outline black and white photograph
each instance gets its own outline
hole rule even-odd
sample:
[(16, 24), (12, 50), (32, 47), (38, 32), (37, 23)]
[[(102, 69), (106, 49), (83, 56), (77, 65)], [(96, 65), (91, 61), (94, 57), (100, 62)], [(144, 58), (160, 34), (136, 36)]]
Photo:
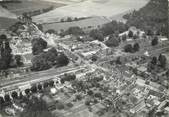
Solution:
[(169, 4), (169, 0), (0, 0), (0, 117), (169, 117)]

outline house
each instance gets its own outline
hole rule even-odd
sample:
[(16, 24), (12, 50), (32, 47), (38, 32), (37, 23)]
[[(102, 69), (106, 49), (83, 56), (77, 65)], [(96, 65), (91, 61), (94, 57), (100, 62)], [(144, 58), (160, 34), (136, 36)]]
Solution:
[(119, 34), (119, 37), (122, 38), (123, 36), (127, 36), (127, 40), (130, 41), (133, 39), (129, 38), (128, 37), (130, 30), (133, 34), (134, 35), (138, 36), (139, 37), (143, 37), (145, 34), (145, 32), (141, 30), (136, 28), (136, 27), (133, 26), (131, 27), (126, 31), (122, 33)]

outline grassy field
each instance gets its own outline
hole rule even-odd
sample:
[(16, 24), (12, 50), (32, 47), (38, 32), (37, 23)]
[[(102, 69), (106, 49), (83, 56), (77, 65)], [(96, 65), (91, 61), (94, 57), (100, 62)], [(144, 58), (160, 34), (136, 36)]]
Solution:
[(56, 31), (60, 31), (61, 29), (63, 30), (67, 30), (69, 27), (78, 26), (82, 28), (86, 28), (83, 30), (87, 30), (87, 29), (89, 26), (96, 27), (100, 25), (100, 26), (109, 22), (110, 22), (110, 20), (104, 17), (94, 17), (86, 19), (83, 20), (70, 22), (56, 23), (43, 24), (43, 30), (46, 31), (50, 29), (54, 29)]
[(17, 22), (17, 20), (15, 19), (8, 18), (0, 17), (0, 29), (5, 29), (9, 28), (9, 27)]
[(23, 0), (23, 2), (19, 3), (4, 3), (4, 5), (6, 5), (9, 11), (10, 11), (16, 14), (17, 15), (19, 15), (23, 13), (23, 12), (27, 12), (41, 9), (51, 7), (49, 6), (53, 6), (55, 8), (60, 7), (65, 5), (61, 3), (57, 3), (45, 1), (33, 0), (31, 1)]
[(57, 8), (56, 9), (44, 14), (37, 16), (36, 16), (33, 18), (35, 22), (47, 23), (51, 22), (52, 19), (56, 21), (57, 18), (68, 17), (68, 16), (73, 17), (81, 17), (98, 16), (104, 16), (111, 17), (118, 14), (123, 13), (130, 10), (136, 9), (136, 10), (144, 6), (148, 1), (149, 0), (86, 0), (86, 1), (78, 3), (71, 4), (63, 7)]

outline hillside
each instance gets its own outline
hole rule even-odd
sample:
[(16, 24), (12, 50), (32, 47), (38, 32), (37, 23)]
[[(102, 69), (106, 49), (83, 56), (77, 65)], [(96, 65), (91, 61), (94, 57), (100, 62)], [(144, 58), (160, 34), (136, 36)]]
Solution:
[(52, 2), (45, 0), (47, 1), (43, 0), (21, 0), (21, 2), (11, 2), (3, 3), (4, 7), (5, 5), (9, 11), (17, 15), (21, 15), (22, 13), (27, 12), (38, 10), (39, 10), (51, 7), (52, 6), (55, 8), (60, 7), (65, 5), (61, 3), (58, 3)]
[(3, 8), (2, 7), (1, 5), (0, 8), (0, 29), (6, 29), (15, 23), (16, 23), (17, 20), (17, 16), (14, 14)]
[(59, 20), (60, 18), (67, 17), (82, 17), (99, 16), (104, 16), (111, 17), (118, 14), (123, 13), (127, 11), (135, 9), (137, 10), (142, 7), (147, 3), (147, 0), (110, 0), (85, 0), (85, 1), (78, 3), (76, 3), (61, 7), (47, 13), (37, 16), (33, 17), (33, 20), (38, 23), (44, 23), (55, 22)]
[(16, 15), (5, 9), (0, 5), (0, 17), (8, 18), (15, 19), (17, 18)]
[(66, 30), (71, 27), (77, 26), (85, 30), (90, 30), (88, 29), (96, 27), (100, 25), (100, 26), (109, 22), (110, 22), (110, 20), (104, 17), (91, 17), (83, 20), (70, 22), (56, 23), (51, 23), (43, 24), (42, 27), (43, 25), (43, 30), (46, 31), (50, 29), (53, 29), (58, 32), (61, 30)]
[(126, 15), (123, 17), (127, 19), (127, 25), (131, 26), (135, 26), (144, 30), (148, 32), (146, 33), (151, 33), (155, 32), (159, 34), (160, 33), (164, 35), (167, 35), (167, 24), (168, 26), (167, 20), (168, 6), (168, 1), (166, 0), (151, 0), (146, 6), (142, 8), (138, 11), (133, 11), (135, 12)]

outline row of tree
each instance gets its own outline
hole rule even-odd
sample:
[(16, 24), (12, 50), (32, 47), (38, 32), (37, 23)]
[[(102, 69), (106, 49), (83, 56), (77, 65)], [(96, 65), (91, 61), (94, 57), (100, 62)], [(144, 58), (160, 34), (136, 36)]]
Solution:
[(16, 67), (21, 66), (23, 65), (22, 58), (20, 55), (12, 55), (12, 50), (10, 46), (10, 41), (7, 37), (6, 35), (0, 35), (0, 70), (4, 70), (12, 67)]

